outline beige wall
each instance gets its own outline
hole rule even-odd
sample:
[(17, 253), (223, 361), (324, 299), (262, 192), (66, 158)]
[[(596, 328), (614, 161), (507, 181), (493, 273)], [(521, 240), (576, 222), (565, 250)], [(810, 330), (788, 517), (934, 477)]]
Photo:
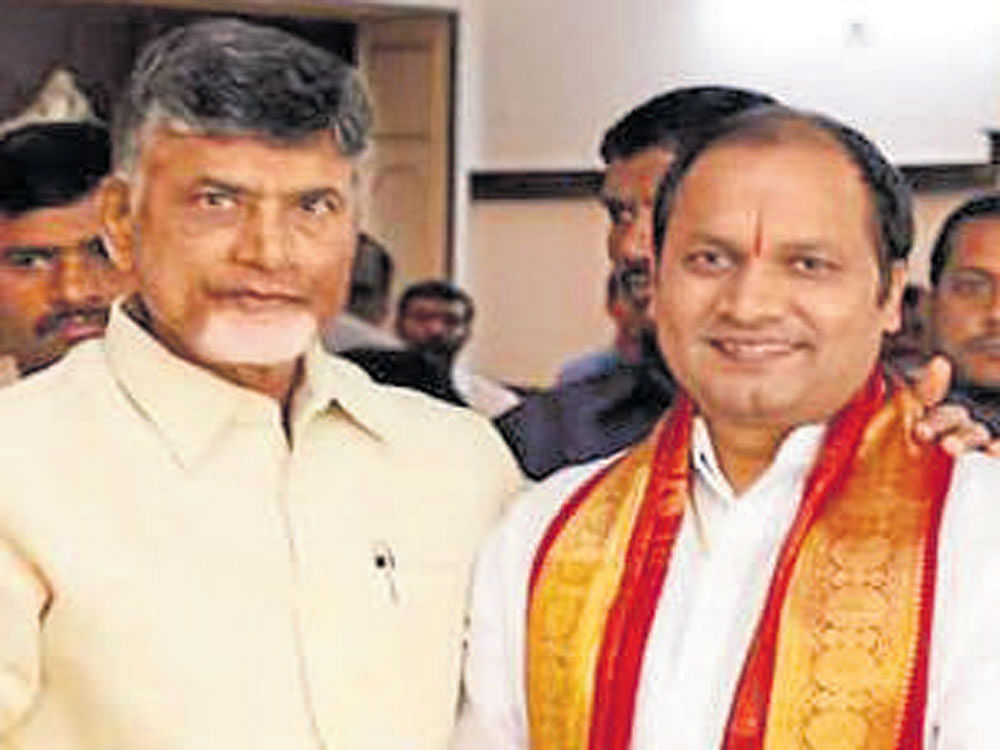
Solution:
[(584, 200), (516, 202), (500, 201), (473, 202), (470, 214), (469, 233), (470, 247), (476, 251), (467, 255), (465, 287), (474, 290), (478, 311), (469, 351), (470, 360), (482, 371), (511, 382), (542, 385), (549, 382), (561, 362), (568, 354), (607, 344), (612, 334), (603, 309), (603, 291), (607, 265), (603, 241), (604, 223), (603, 210), (596, 201)]

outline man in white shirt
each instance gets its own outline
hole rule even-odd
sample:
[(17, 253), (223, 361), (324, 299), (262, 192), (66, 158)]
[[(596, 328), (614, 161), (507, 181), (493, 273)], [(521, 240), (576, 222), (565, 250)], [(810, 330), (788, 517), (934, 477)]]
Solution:
[(993, 623), (1000, 599), (1000, 512), (995, 499), (1000, 462), (979, 453), (951, 459), (938, 448), (914, 443), (910, 427), (920, 408), (905, 387), (886, 378), (878, 362), (881, 335), (896, 328), (913, 223), (903, 180), (866, 138), (830, 119), (769, 107), (733, 118), (680, 156), (668, 174), (658, 200), (654, 236), (657, 259), (654, 305), (660, 346), (684, 393), (649, 439), (622, 456), (556, 474), (517, 504), (482, 552), (474, 585), (464, 711), (455, 744), (463, 748), (787, 748), (989, 747), (1000, 698), (1000, 644)]
[(0, 391), (4, 449), (0, 473), (0, 746), (21, 750), (400, 748), (441, 748), (451, 732), (458, 684), (467, 571), (481, 535), (520, 480), (515, 466), (488, 422), (408, 391), (377, 387), (359, 369), (320, 350), (317, 327), (342, 305), (357, 231), (356, 159), (365, 146), (371, 113), (355, 72), (337, 58), (284, 32), (231, 20), (215, 20), (171, 30), (140, 54), (116, 121), (115, 174), (102, 190), (102, 212), (116, 265), (137, 278), (138, 293), (113, 308), (105, 339), (82, 343), (52, 368)]

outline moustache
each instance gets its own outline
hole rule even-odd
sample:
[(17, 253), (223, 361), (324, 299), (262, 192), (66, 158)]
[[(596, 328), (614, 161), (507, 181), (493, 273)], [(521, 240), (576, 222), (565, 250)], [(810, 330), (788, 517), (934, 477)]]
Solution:
[(262, 298), (275, 298), (287, 300), (291, 302), (303, 300), (303, 293), (299, 285), (280, 281), (255, 279), (257, 280), (240, 281), (232, 280), (211, 285), (208, 290), (213, 296), (222, 297), (239, 297), (244, 296)]
[(35, 326), (35, 335), (40, 338), (53, 334), (66, 325), (72, 323), (79, 323), (104, 327), (108, 324), (109, 310), (106, 306), (92, 306), (85, 306), (63, 307), (41, 318)]
[(966, 342), (965, 349), (969, 351), (996, 354), (1000, 354), (1000, 334), (988, 334), (975, 337)]

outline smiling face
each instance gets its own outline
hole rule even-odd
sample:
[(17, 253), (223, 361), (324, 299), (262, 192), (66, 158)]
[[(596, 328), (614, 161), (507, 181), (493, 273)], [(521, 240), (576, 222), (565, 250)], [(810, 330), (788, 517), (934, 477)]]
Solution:
[(933, 305), (933, 327), (936, 346), (951, 359), (956, 368), (956, 379), (980, 387), (1000, 389), (1000, 216), (971, 220), (959, 227), (952, 241), (953, 248), (935, 291)]
[(150, 317), (150, 328), (156, 337), (182, 357), (218, 372), (231, 365), (286, 366), (297, 359), (313, 341), (319, 322), (339, 311), (345, 297), (355, 239), (355, 196), (352, 161), (342, 156), (329, 133), (322, 132), (294, 144), (280, 144), (249, 136), (204, 136), (160, 128), (147, 136), (131, 185), (119, 180), (110, 183), (105, 216), (119, 262), (136, 269), (140, 297)]
[(872, 208), (858, 169), (833, 141), (819, 134), (774, 145), (719, 144), (701, 155), (684, 178), (675, 197), (658, 269), (655, 306), (660, 345), (672, 372), (691, 395), (710, 424), (757, 428), (782, 433), (798, 424), (825, 420), (842, 407), (861, 386), (877, 361), (882, 333), (898, 327), (899, 296), (905, 279), (901, 268), (895, 269), (888, 296), (880, 302)]
[(48, 365), (63, 355), (76, 342), (103, 334), (111, 300), (125, 289), (126, 279), (111, 264), (99, 235), (101, 228), (96, 196), (92, 194), (70, 204), (34, 210), (14, 217), (0, 217), (0, 353), (12, 355), (20, 371), (27, 373)]

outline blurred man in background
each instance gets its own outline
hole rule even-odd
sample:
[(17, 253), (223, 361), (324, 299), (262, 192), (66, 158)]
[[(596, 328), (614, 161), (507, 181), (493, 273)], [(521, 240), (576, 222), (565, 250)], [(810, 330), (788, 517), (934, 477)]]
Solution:
[(986, 423), (995, 435), (1000, 435), (1000, 193), (974, 198), (960, 206), (945, 220), (933, 249), (931, 260), (931, 279), (933, 286), (932, 314), (934, 347), (953, 362), (956, 371), (952, 398), (968, 407), (975, 417)]
[(489, 417), (496, 417), (517, 405), (520, 399), (514, 392), (498, 383), (469, 369), (458, 358), (471, 335), (475, 311), (473, 300), (466, 292), (448, 281), (430, 280), (410, 285), (401, 295), (397, 308), (395, 327), (398, 336), (409, 350), (420, 355), (441, 373), (445, 373), (451, 387), (463, 403)]
[(80, 122), (27, 124), (5, 134), (0, 141), (0, 354), (9, 355), (21, 376), (39, 370), (61, 357), (69, 347), (82, 340), (104, 334), (111, 300), (126, 289), (126, 276), (113, 267), (102, 238), (97, 189), (110, 167), (109, 133), (102, 125)]

